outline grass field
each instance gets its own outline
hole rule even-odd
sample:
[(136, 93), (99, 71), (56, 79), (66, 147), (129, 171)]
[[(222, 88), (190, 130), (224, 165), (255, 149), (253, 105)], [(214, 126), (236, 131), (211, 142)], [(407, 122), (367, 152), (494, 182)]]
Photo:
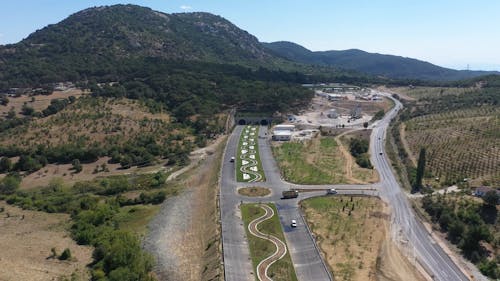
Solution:
[(461, 181), (465, 178), (480, 180), (479, 184), (484, 181), (494, 186), (500, 185), (500, 107), (481, 107), (479, 108), (465, 109), (436, 114), (431, 114), (417, 117), (405, 122), (405, 136), (413, 157), (417, 157), (421, 147), (425, 147), (427, 151), (427, 161), (426, 165), (429, 177), (439, 177), (442, 185), (449, 185)]
[[(265, 176), (260, 158), (258, 144), (258, 133), (259, 129), (258, 126), (246, 126), (242, 131), (239, 141), (236, 160), (236, 177), (238, 182), (244, 182), (265, 181)], [(250, 153), (242, 154), (241, 152), (243, 149), (250, 150), (249, 148), (250, 144), (254, 146), (255, 155), (255, 159), (254, 159), (257, 163), (256, 167), (258, 171), (253, 174), (249, 174), (250, 177), (248, 179), (244, 179), (244, 174), (241, 170), (242, 166), (242, 160), (248, 159)], [(244, 145), (245, 141), (249, 144)], [(255, 135), (250, 135), (253, 133)], [(251, 129), (254, 128), (254, 130)]]
[[(255, 237), (248, 232), (248, 224), (253, 220), (263, 215), (265, 211), (256, 204), (244, 204), (240, 206), (241, 210), (251, 255), (254, 272), (256, 272), (256, 267), (260, 261), (274, 253), (276, 247), (271, 242)], [(289, 254), (288, 252), (282, 259), (277, 261), (270, 267), (268, 272), (270, 277), (277, 281), (293, 281), (297, 280), (294, 268)], [(282, 228), (278, 217), (276, 207), (272, 204), (267, 204), (274, 209), (275, 216), (268, 220), (259, 224), (259, 230), (265, 233), (271, 234), (286, 243)]]
[[(348, 162), (345, 157), (350, 155), (344, 156), (336, 139), (332, 137), (320, 136), (309, 141), (303, 142), (286, 142), (272, 148), (274, 156), (277, 161), (283, 176), (287, 181), (300, 184), (330, 184), (359, 183), (359, 181), (371, 181), (376, 174), (373, 170), (360, 168), (353, 160)], [(350, 170), (354, 178), (346, 174), (346, 168)]]
[(279, 165), (283, 176), (287, 181), (300, 184), (323, 184), (346, 183), (344, 176), (344, 160), (341, 153), (337, 147), (338, 145), (335, 139), (330, 137), (320, 137), (307, 142), (287, 142), (273, 148), (273, 153)]
[(404, 97), (409, 97), (413, 99), (435, 98), (447, 95), (456, 95), (464, 93), (471, 91), (471, 88), (436, 87), (398, 87), (396, 88), (390, 88), (389, 91), (394, 92), (400, 94)]
[(336, 279), (345, 281), (352, 280), (376, 280), (379, 250), (385, 238), (386, 227), (385, 223), (390, 216), (385, 212), (383, 203), (380, 199), (365, 197), (346, 197), (328, 196), (308, 199), (302, 202), (302, 206), (305, 211), (308, 223), (318, 239), (320, 247), (325, 254), (327, 261), (333, 272)]

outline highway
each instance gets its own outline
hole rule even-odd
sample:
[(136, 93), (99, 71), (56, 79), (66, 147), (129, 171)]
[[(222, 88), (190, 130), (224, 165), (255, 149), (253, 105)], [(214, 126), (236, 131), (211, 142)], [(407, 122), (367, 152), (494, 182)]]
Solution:
[[(433, 240), (420, 221), (416, 219), (403, 191), (396, 180), (385, 153), (385, 134), (390, 121), (402, 107), (400, 102), (394, 99), (395, 107), (381, 120), (372, 125), (372, 132), (370, 146), (371, 161), (380, 174), (381, 182), (371, 185), (325, 185), (321, 186), (309, 185), (298, 185), (285, 182), (281, 178), (279, 168), (272, 154), (268, 138), (267, 127), (260, 126), (258, 142), (260, 157), (265, 174), (266, 181), (258, 183), (237, 183), (235, 177), (235, 164), (230, 162), (230, 158), (236, 155), (237, 145), (243, 126), (236, 126), (228, 141), (224, 155), (221, 174), (220, 199), (221, 219), (225, 277), (227, 281), (255, 280), (245, 232), (238, 207), (241, 202), (274, 202), (277, 208), (291, 256), (299, 281), (324, 281), (333, 279), (320, 255), (313, 238), (301, 215), (298, 202), (306, 198), (325, 195), (325, 191), (300, 192), (299, 198), (285, 200), (281, 199), (281, 192), (290, 188), (311, 189), (328, 188), (335, 187), (342, 194), (355, 194), (378, 195), (392, 207), (392, 221), (391, 228), (394, 239), (406, 242), (407, 247), (413, 251), (415, 259), (422, 265), (435, 280), (452, 281), (469, 280)], [(238, 187), (256, 185), (271, 188), (271, 195), (263, 198), (251, 198), (240, 196), (237, 192)], [(290, 224), (292, 219), (297, 220), (297, 228), (291, 228)]]
[(392, 99), (395, 103), (395, 107), (380, 121), (373, 128), (370, 141), (370, 147), (371, 161), (378, 171), (380, 175), (380, 182), (376, 185), (383, 200), (391, 206), (392, 212), (392, 219), (391, 230), (395, 239), (402, 239), (399, 241), (407, 241), (407, 247), (413, 251), (415, 258), (431, 276), (435, 280), (451, 280), (456, 281), (469, 280), (458, 267), (443, 250), (433, 239), (419, 220), (415, 216), (406, 196), (397, 182), (386, 156), (385, 149), (385, 140), (387, 128), (390, 121), (402, 107), (401, 103), (387, 94), (382, 94)]

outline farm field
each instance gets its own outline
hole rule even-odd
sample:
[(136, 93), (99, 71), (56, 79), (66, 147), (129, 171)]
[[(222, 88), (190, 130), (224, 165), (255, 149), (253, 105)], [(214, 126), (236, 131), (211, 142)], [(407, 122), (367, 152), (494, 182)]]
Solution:
[(390, 92), (396, 93), (400, 95), (404, 98), (414, 100), (430, 98), (437, 98), (449, 95), (454, 95), (463, 94), (469, 92), (474, 89), (467, 88), (443, 87), (396, 87), (392, 88), (382, 88)]
[[(336, 138), (324, 136), (319, 136), (309, 141), (301, 142), (287, 142), (273, 146), (273, 153), (277, 161), (284, 179), (290, 182), (301, 184), (328, 184), (359, 183), (370, 178), (373, 171), (368, 169), (362, 169), (351, 159), (345, 159), (351, 157), (348, 152), (343, 153)], [(349, 176), (356, 170), (356, 178)]]
[(257, 141), (259, 130), (258, 126), (246, 126), (242, 131), (239, 142), (238, 147), (236, 163), (236, 175), (237, 181), (242, 182), (253, 182), (264, 181), (265, 177), (260, 159), (258, 147), (258, 141)]
[(317, 238), (318, 243), (337, 281), (408, 280), (425, 280), (398, 250), (391, 241), (389, 230), (389, 212), (387, 207), (379, 198), (339, 196), (326, 196), (313, 198), (302, 201), (301, 207), (305, 211), (307, 223)]
[[(415, 158), (422, 147), (426, 147), (426, 153), (428, 178), (439, 178), (439, 183), (447, 185), (462, 181), (464, 178), (476, 180), (478, 185), (486, 182), (494, 186), (500, 185), (500, 108), (491, 106), (477, 108), (463, 109), (436, 114), (432, 114), (416, 117), (404, 122), (405, 128), (404, 134), (410, 150), (408, 154)], [(431, 184), (438, 183), (430, 179)]]
[[(250, 250), (254, 272), (260, 261), (274, 253), (276, 247), (270, 242), (256, 237), (249, 233), (248, 228), (248, 224), (255, 219), (265, 214), (265, 211), (257, 204), (244, 204), (240, 206)], [(272, 264), (269, 270), (268, 275), (276, 281), (296, 281), (297, 279), (293, 265), (288, 251), (287, 254), (281, 259)], [(259, 230), (264, 233), (273, 235), (282, 241), (286, 243), (282, 228), (278, 217), (276, 207), (272, 204), (266, 204), (274, 210), (275, 215), (270, 219), (259, 224)]]

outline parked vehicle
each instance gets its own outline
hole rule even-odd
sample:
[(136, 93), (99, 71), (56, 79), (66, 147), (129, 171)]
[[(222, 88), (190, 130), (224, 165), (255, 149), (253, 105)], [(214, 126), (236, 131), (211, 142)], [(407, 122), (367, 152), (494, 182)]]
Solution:
[(289, 190), (287, 191), (283, 191), (282, 194), (282, 199), (286, 199), (297, 198), (299, 194), (300, 193), (296, 190)]

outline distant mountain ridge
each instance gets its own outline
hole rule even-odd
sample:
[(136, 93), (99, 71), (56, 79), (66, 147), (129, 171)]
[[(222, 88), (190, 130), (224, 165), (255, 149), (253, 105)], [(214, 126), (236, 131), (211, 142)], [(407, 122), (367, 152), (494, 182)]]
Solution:
[(323, 51), (313, 52), (302, 46), (292, 42), (282, 41), (269, 43), (261, 43), (267, 48), (272, 51), (277, 55), (290, 60), (302, 63), (332, 66), (339, 68), (357, 71), (373, 75), (396, 79), (410, 79), (433, 80), (447, 81), (465, 79), (491, 74), (500, 74), (500, 72), (490, 71), (477, 71), (457, 70), (445, 68), (423, 61), (415, 59), (391, 55), (387, 55), (375, 53), (369, 53), (361, 50), (353, 49), (338, 51)]

